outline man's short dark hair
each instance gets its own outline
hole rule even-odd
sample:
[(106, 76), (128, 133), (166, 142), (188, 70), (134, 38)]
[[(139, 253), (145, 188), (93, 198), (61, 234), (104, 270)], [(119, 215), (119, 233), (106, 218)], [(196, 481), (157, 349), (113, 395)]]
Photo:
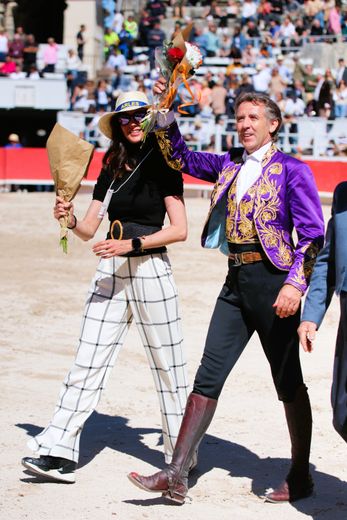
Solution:
[(236, 98), (234, 109), (236, 115), (239, 108), (242, 103), (248, 102), (252, 103), (256, 105), (263, 105), (265, 108), (265, 112), (267, 117), (270, 121), (277, 120), (279, 124), (275, 131), (271, 133), (272, 140), (275, 141), (276, 139), (282, 124), (282, 117), (280, 109), (278, 106), (268, 95), (259, 93), (251, 92), (247, 92), (240, 95)]

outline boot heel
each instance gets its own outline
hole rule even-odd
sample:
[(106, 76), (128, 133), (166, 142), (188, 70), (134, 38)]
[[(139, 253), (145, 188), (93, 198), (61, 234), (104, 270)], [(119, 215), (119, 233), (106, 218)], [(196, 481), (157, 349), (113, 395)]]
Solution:
[(168, 490), (162, 493), (162, 497), (165, 498), (165, 499), (175, 503), (181, 504), (181, 505), (185, 503), (185, 500), (186, 496), (176, 491), (170, 490)]

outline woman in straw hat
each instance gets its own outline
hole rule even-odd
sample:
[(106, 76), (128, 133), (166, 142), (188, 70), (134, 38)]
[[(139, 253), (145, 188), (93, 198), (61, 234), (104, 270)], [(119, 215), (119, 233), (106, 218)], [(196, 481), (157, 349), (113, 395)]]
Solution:
[[(81, 240), (89, 240), (95, 235), (104, 214), (108, 212), (110, 227), (107, 238), (95, 244), (92, 251), (101, 259), (90, 287), (83, 319), (79, 346), (74, 364), (64, 381), (52, 421), (40, 434), (30, 440), (29, 446), (40, 458), (24, 457), (22, 464), (32, 472), (64, 482), (74, 482), (79, 453), (79, 438), (84, 423), (96, 407), (111, 370), (133, 319), (136, 323), (146, 352), (157, 390), (162, 418), (165, 459), (170, 462), (187, 398), (187, 385), (186, 363), (182, 350), (182, 338), (176, 288), (165, 246), (186, 239), (187, 225), (183, 197), (183, 180), (166, 165), (155, 139), (149, 135), (144, 144), (141, 122), (150, 105), (144, 93), (135, 91), (120, 94), (116, 102), (115, 111), (102, 116), (98, 127), (112, 142), (103, 159), (103, 167), (95, 186), (91, 204), (83, 219), (77, 221), (72, 203), (67, 203), (57, 196), (54, 211), (55, 219), (69, 214), (69, 227)], [(162, 227), (166, 213), (170, 223), (166, 228)]]

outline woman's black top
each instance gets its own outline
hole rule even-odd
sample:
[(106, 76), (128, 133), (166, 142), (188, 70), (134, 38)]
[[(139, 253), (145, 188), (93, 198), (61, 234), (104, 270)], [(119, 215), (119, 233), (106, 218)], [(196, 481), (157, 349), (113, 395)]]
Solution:
[[(118, 219), (122, 224), (135, 223), (141, 226), (147, 226), (154, 229), (148, 233), (144, 232), (134, 236), (150, 234), (162, 228), (166, 212), (164, 198), (168, 196), (183, 196), (183, 179), (181, 174), (168, 166), (161, 153), (154, 135), (149, 135), (144, 143), (138, 150), (138, 164), (147, 153), (152, 150), (133, 175), (130, 171), (114, 181), (111, 189), (115, 191), (120, 187), (119, 191), (113, 194), (108, 209), (108, 215), (111, 223)], [(93, 199), (103, 201), (107, 191), (111, 185), (114, 178), (114, 174), (109, 166), (102, 169), (96, 183), (93, 193)]]

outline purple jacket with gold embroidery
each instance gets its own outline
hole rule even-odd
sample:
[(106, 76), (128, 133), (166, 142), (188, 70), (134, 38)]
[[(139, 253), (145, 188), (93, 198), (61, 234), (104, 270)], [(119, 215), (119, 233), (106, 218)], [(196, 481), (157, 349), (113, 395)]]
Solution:
[[(262, 173), (253, 186), (252, 215), (253, 222), (257, 235), (265, 253), (274, 266), (289, 273), (285, 282), (293, 285), (304, 293), (307, 287), (316, 257), (324, 242), (324, 222), (318, 194), (312, 172), (306, 164), (282, 152), (272, 145), (262, 160)], [(223, 253), (228, 254), (228, 246), (225, 232), (227, 211), (228, 193), (242, 165), (232, 161), (229, 153), (222, 155), (203, 152), (194, 152), (189, 150), (184, 141), (175, 122), (165, 129), (156, 131), (157, 140), (165, 159), (171, 167), (189, 174), (195, 177), (215, 184), (211, 197), (211, 204), (202, 235), (202, 246), (209, 248), (219, 248)], [(297, 235), (297, 241), (294, 245), (292, 234), (294, 227)]]

